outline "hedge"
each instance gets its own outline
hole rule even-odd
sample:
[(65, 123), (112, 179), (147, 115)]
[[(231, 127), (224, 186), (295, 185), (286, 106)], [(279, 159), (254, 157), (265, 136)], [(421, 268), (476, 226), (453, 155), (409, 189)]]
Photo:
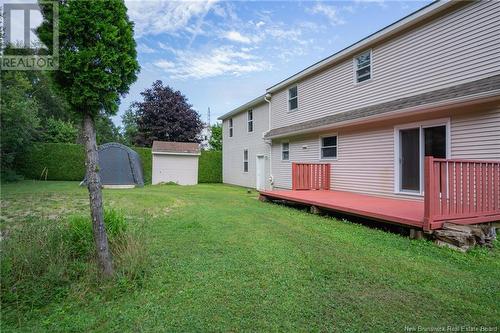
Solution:
[[(17, 169), (25, 177), (31, 179), (63, 180), (74, 181), (80, 181), (84, 178), (85, 172), (84, 159), (84, 149), (82, 145), (63, 143), (37, 143), (17, 162)], [(199, 183), (218, 183), (222, 182), (222, 152), (203, 151), (199, 160)], [(144, 180), (145, 184), (151, 184), (152, 172), (152, 154), (150, 148), (132, 147), (139, 155), (142, 163)]]
[(222, 183), (222, 151), (202, 151), (201, 155), (199, 159), (198, 178), (198, 183)]
[(18, 169), (21, 174), (30, 179), (64, 180), (79, 181), (83, 180), (85, 173), (85, 153), (82, 145), (63, 143), (40, 143), (33, 145), (27, 153), (20, 159)]

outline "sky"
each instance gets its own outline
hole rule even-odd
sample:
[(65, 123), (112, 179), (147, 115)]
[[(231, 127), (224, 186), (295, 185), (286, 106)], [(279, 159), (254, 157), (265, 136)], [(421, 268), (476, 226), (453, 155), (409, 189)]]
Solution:
[(211, 123), (215, 122), (217, 117), (265, 93), (265, 89), (318, 61), (348, 46), (420, 8), (426, 5), (431, 1), (386, 1), (382, 0), (364, 1), (199, 1), (192, 2), (178, 1), (132, 1), (126, 1), (131, 20), (135, 22), (135, 36), (141, 70), (137, 80), (121, 103), (119, 115), (114, 118), (116, 124), (120, 124), (120, 116), (130, 105), (132, 101), (141, 100), (140, 92), (152, 85), (155, 80), (159, 80), (184, 94), (206, 122), (207, 108), (211, 108)]
[[(119, 113), (112, 118), (116, 125), (121, 125), (121, 115), (135, 101), (141, 100), (140, 92), (151, 86), (154, 81), (162, 80), (164, 84), (182, 92), (200, 115), (203, 121), (207, 121), (207, 108), (211, 108), (211, 123), (215, 122), (217, 117), (265, 93), (265, 89), (322, 59), (350, 45), (422, 7), (432, 2), (428, 0), (410, 1), (369, 0), (337, 1), (231, 1), (213, 0), (177, 1), (155, 0), (151, 1), (125, 0), (130, 19), (134, 22), (139, 64), (141, 68), (137, 81), (130, 87), (130, 91), (121, 101)], [(26, 0), (0, 0), (0, 3), (11, 2), (34, 2)], [(33, 17), (32, 24), (37, 25), (41, 18)]]

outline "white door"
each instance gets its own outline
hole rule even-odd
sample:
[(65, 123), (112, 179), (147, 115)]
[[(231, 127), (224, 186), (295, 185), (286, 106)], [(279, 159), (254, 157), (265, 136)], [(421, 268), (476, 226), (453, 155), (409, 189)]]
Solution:
[(257, 155), (256, 160), (256, 189), (259, 190), (265, 190), (265, 186), (266, 182), (265, 177), (265, 156), (263, 155)]

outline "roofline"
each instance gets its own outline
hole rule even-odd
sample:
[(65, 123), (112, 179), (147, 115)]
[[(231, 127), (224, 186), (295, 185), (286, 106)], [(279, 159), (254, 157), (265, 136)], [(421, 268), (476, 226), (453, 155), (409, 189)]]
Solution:
[(457, 3), (451, 0), (437, 0), (433, 2), (391, 24), (373, 33), (353, 44), (324, 59), (319, 61), (308, 67), (270, 87), (265, 92), (272, 93), (284, 88), (289, 85), (294, 83), (304, 77), (319, 71), (344, 58), (362, 51), (368, 48), (373, 44), (389, 37), (425, 19), (450, 7)]
[(218, 120), (222, 120), (226, 119), (231, 116), (246, 110), (254, 106), (261, 104), (261, 103), (265, 102), (265, 94), (262, 95), (244, 104), (217, 118)]
[(264, 135), (264, 139), (277, 139), (312, 133), (337, 129), (342, 127), (358, 125), (378, 121), (399, 118), (404, 116), (432, 112), (452, 108), (458, 106), (466, 106), (489, 102), (500, 101), (500, 89), (479, 93), (473, 95), (460, 97), (437, 102), (430, 103), (398, 110), (380, 114), (334, 123), (316, 127), (268, 136)]

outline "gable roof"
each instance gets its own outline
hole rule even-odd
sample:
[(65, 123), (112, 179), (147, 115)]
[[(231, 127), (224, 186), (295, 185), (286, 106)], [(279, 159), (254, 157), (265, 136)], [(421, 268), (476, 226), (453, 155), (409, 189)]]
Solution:
[(428, 109), (444, 103), (451, 104), (456, 103), (458, 99), (463, 103), (464, 99), (470, 100), (488, 97), (500, 97), (500, 75), (496, 75), (490, 77), (449, 87), (398, 99), (378, 104), (339, 113), (296, 124), (273, 129), (267, 132), (264, 137), (267, 138), (276, 138), (294, 134), (311, 132), (322, 128), (326, 129), (355, 122), (372, 118), (383, 115), (385, 116), (394, 112), (402, 113), (414, 111), (421, 109)]
[(153, 140), (152, 153), (155, 154), (164, 154), (187, 155), (199, 155), (200, 153), (199, 143), (181, 142), (154, 141)]
[(264, 102), (265, 102), (265, 95), (260, 95), (262, 96), (257, 97), (249, 102), (246, 103), (238, 107), (219, 117), (218, 116), (218, 120), (223, 120), (228, 118), (236, 114), (256, 106)]

